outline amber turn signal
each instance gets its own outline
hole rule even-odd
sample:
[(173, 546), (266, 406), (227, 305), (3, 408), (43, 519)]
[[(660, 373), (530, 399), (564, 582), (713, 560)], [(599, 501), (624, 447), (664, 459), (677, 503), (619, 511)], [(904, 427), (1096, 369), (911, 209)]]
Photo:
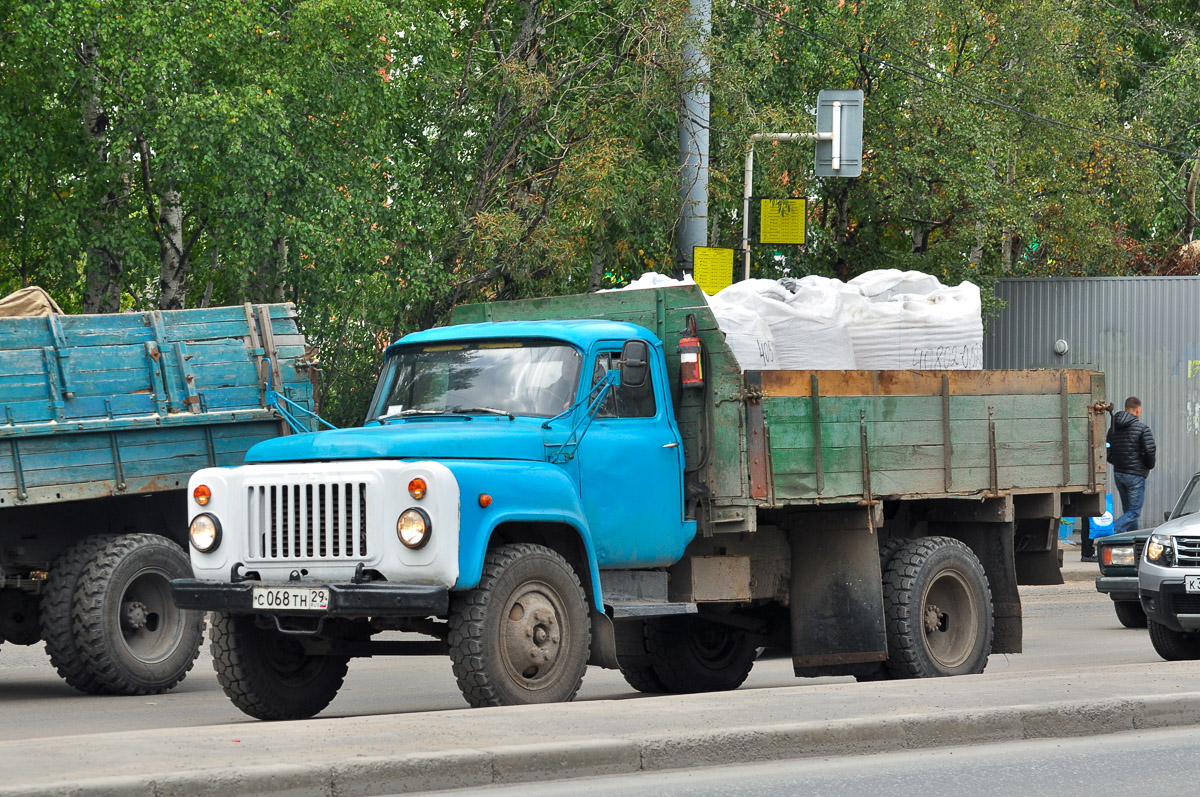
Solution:
[(422, 478), (418, 477), (411, 480), (408, 485), (408, 491), (411, 497), (418, 500), (423, 499), (427, 492), (427, 482)]
[(492, 497), (488, 494), (484, 493), (479, 495), (478, 502), (481, 507), (485, 508), (489, 506), (492, 502)]
[(207, 506), (211, 499), (211, 489), (207, 486), (202, 484), (195, 487), (193, 491), (193, 498), (196, 503), (201, 506)]

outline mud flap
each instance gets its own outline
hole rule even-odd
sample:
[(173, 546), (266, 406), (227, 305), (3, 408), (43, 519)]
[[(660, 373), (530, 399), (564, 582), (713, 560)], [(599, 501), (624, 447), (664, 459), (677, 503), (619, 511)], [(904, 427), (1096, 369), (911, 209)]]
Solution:
[(1055, 549), (1042, 551), (1020, 551), (1016, 553), (1015, 564), (1018, 584), (1025, 585), (1057, 585), (1065, 583), (1062, 572), (1063, 551), (1056, 546)]
[(992, 594), (994, 625), (992, 653), (1022, 653), (1023, 619), (1013, 550), (1014, 524), (1010, 522), (988, 523), (963, 523), (929, 524), (935, 533), (956, 537), (970, 546), (984, 567)]
[(613, 621), (606, 614), (600, 613), (592, 606), (590, 610), (591, 620), (591, 642), (589, 664), (608, 669), (618, 669), (616, 636)]
[(852, 672), (857, 665), (886, 660), (886, 639), (878, 538), (866, 508), (815, 513), (800, 518), (789, 534), (792, 549), (790, 617), (794, 674), (804, 677)]

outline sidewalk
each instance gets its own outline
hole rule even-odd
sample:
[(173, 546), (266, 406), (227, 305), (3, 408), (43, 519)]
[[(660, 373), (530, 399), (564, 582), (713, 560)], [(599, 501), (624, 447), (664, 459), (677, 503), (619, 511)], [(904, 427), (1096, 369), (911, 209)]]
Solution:
[(127, 732), (0, 743), (0, 795), (226, 795), (231, 794), (378, 795), (724, 764), (917, 749), (944, 746), (1088, 735), (1196, 724), (1200, 719), (1200, 662), (1158, 662), (1131, 666), (1083, 667), (1025, 674), (1005, 673), (926, 680), (831, 684), (535, 706), (324, 719), (284, 723), (249, 722), (184, 729)]

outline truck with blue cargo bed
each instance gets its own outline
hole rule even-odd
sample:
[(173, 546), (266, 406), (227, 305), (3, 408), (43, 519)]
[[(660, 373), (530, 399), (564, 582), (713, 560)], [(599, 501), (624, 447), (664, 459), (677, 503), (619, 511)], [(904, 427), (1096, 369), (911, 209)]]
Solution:
[(278, 304), (159, 312), (0, 318), (0, 642), (25, 646), (43, 642), (53, 665), (68, 684), (86, 693), (151, 694), (167, 690), (184, 678), (196, 659), (203, 634), (203, 613), (178, 609), (170, 598), (169, 580), (189, 576), (185, 493), (188, 476), (203, 466), (238, 464), (253, 445), (286, 431), (275, 405), (313, 407), (313, 385), (293, 306)]
[(588, 663), (619, 669), (632, 687), (645, 692), (697, 692), (737, 688), (763, 648), (786, 651), (798, 676), (851, 675), (862, 680), (978, 674), (992, 653), (1020, 652), (1023, 627), (1017, 581), (1058, 581), (1058, 518), (1099, 514), (1105, 493), (1103, 374), (1085, 371), (742, 371), (698, 288), (687, 286), (471, 305), (457, 308), (451, 325), (408, 335), (390, 347), (363, 427), (276, 439), (254, 446), (242, 467), (201, 469), (188, 484), (188, 517), (194, 578), (171, 582), (179, 606), (213, 612), (210, 633), (217, 677), (234, 704), (252, 716), (273, 720), (313, 716), (334, 699), (353, 656), (445, 653), (468, 704), (482, 706), (564, 701), (575, 696)]

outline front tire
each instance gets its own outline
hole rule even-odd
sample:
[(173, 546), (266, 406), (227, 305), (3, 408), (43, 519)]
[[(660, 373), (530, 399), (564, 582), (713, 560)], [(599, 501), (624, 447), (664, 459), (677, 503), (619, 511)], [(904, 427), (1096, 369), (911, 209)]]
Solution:
[(1147, 622), (1150, 639), (1155, 650), (1164, 660), (1171, 661), (1196, 660), (1200, 658), (1200, 632), (1187, 632), (1175, 631), (1147, 617)]
[(556, 552), (541, 545), (523, 543), (500, 546), (487, 554), (479, 586), (454, 597), (449, 618), (450, 658), (460, 691), (472, 707), (564, 702), (571, 700), (580, 687), (587, 665), (591, 643), (590, 620), (584, 593), (574, 569)]
[(78, 581), (72, 616), (80, 654), (104, 692), (123, 695), (144, 695), (161, 693), (181, 682), (195, 663), (203, 635), (203, 612), (177, 609), (170, 591), (170, 580), (193, 575), (187, 553), (167, 538), (152, 534), (130, 534), (114, 538), (93, 553)]
[(218, 681), (234, 705), (250, 716), (265, 720), (288, 720), (310, 718), (326, 708), (339, 691), (348, 670), (348, 656), (317, 656), (308, 654), (295, 636), (284, 634), (273, 628), (259, 627), (254, 616), (213, 613), (210, 617), (211, 651)]
[(1119, 621), (1125, 628), (1147, 628), (1147, 618), (1143, 609), (1139, 601), (1114, 601), (1114, 610)]
[(993, 619), (990, 589), (983, 567), (971, 549), (959, 540), (947, 537), (928, 537), (911, 540), (897, 550), (889, 562), (884, 575), (884, 596), (888, 650), (887, 668), (894, 678), (924, 678), (980, 673), (985, 669), (992, 645)]
[(743, 683), (752, 669), (757, 652), (757, 641), (744, 631), (694, 616), (662, 618), (647, 625), (647, 650), (658, 678), (669, 693), (696, 693), (734, 690)]

